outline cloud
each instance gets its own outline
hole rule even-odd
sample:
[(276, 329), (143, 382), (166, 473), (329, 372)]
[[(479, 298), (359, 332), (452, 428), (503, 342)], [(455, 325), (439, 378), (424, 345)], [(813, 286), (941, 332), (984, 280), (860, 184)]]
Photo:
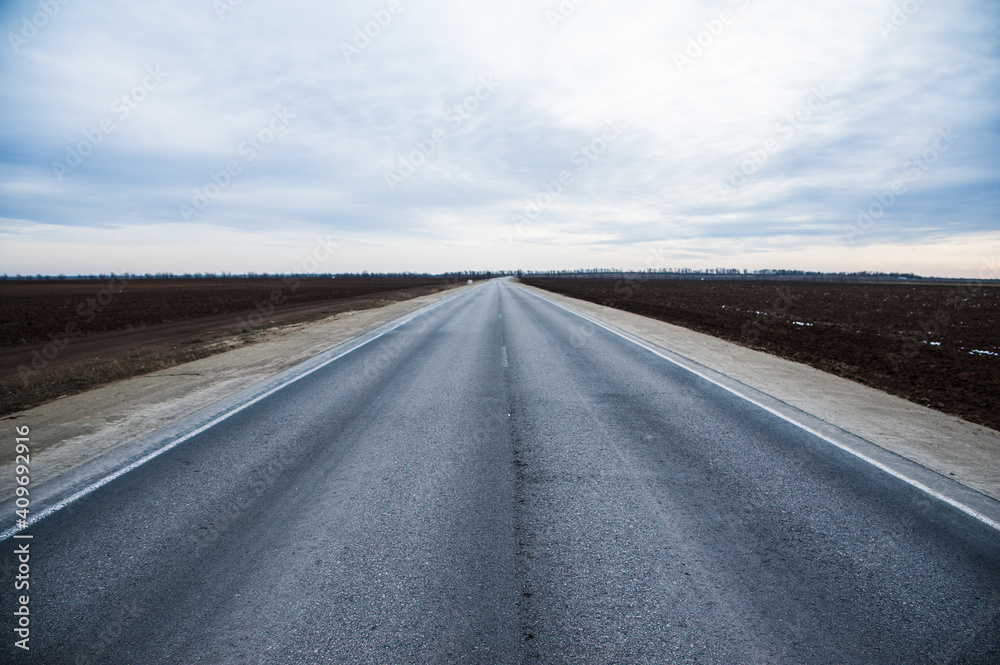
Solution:
[[(1000, 66), (995, 39), (1000, 9), (991, 2), (843, 2), (821, 8), (788, 0), (719, 2), (511, 3), (388, 0), (346, 5), (297, 0), (279, 5), (230, 0), (149, 6), (67, 0), (38, 28), (37, 2), (8, 2), (0, 15), (6, 51), (0, 62), (0, 107), (7, 121), (0, 131), (0, 231), (22, 239), (45, 228), (32, 247), (52, 241), (53, 228), (87, 247), (79, 271), (112, 269), (121, 238), (141, 238), (145, 228), (179, 235), (140, 254), (164, 269), (280, 270), (256, 249), (285, 233), (307, 247), (315, 234), (333, 234), (347, 247), (377, 246), (367, 270), (390, 270), (414, 241), (422, 248), (413, 270), (449, 270), (464, 256), (526, 268), (617, 263), (638, 258), (647, 244), (683, 240), (678, 262), (768, 255), (785, 268), (774, 249), (827, 248), (796, 254), (819, 265), (856, 265), (860, 256), (882, 270), (914, 245), (1000, 237), (997, 226)], [(518, 233), (514, 220), (566, 170), (573, 179)], [(10, 256), (17, 243), (0, 243), (0, 260), (27, 272), (69, 270), (53, 261)], [(575, 157), (599, 136), (609, 120), (621, 123), (622, 135), (581, 168)], [(906, 186), (872, 224), (850, 231), (860, 215), (902, 179)], [(952, 144), (913, 168), (944, 130), (957, 136)], [(929, 260), (915, 272), (975, 270)], [(276, 132), (274, 113), (288, 113), (288, 122)], [(722, 249), (729, 241), (743, 244), (742, 254)], [(186, 227), (221, 229), (226, 232), (189, 233)]]

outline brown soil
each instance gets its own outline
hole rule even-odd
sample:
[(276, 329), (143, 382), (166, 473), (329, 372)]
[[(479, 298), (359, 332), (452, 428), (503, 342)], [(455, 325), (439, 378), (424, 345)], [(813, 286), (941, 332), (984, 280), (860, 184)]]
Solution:
[(596, 279), (524, 278), (523, 282), (564, 295), (654, 318), (797, 361), (905, 398), (921, 404), (1000, 431), (1000, 286), (839, 283)]
[(0, 281), (0, 383), (0, 414), (7, 414), (114, 381), (166, 368), (266, 338), (269, 328), (324, 318), (341, 312), (371, 308), (444, 290), (461, 282), (439, 278), (405, 277), (397, 278), (365, 277), (357, 278), (162, 279), (106, 280)]

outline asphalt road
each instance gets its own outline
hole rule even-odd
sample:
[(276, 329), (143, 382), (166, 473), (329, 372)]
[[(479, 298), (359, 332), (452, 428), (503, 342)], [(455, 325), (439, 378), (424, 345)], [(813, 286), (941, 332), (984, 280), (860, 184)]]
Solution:
[(31, 526), (31, 652), (13, 648), (13, 539), (1, 542), (4, 663), (150, 663), (217, 664), (290, 663), (1000, 663), (1000, 533), (699, 377), (510, 284), (496, 281), (471, 290), (275, 393)]

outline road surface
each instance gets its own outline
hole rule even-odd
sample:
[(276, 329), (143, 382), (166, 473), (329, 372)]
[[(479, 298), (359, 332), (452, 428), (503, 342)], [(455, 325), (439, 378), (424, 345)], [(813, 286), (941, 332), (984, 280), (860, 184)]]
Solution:
[(31, 650), (14, 648), (14, 539), (2, 541), (4, 663), (235, 663), (1000, 663), (1000, 533), (716, 385), (507, 282), (493, 281), (468, 291), (289, 385), (31, 526)]

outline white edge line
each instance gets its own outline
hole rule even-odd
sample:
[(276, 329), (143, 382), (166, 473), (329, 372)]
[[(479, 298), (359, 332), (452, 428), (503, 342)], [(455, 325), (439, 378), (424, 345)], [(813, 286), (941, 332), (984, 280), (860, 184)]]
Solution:
[(422, 315), (465, 294), (458, 294), (428, 306), (400, 318), (395, 325), (323, 362), (244, 403), (226, 412), (205, 424), (171, 441), (158, 449), (106, 476), (53, 505), (31, 516), (24, 527), (14, 526), (0, 533), (0, 542), (6, 540), (65, 507), (146, 463), (236, 414), (343, 357)]
[(612, 328), (602, 322), (568, 308), (520, 286), (517, 287), (523, 291), (568, 312), (586, 320), (608, 331), (729, 392), (823, 440), (921, 491), (955, 508), (969, 516), (1000, 532), (1000, 523), (964, 504), (935, 490), (879, 461), (872, 458), (774, 409), (731, 387), (725, 385), (699, 371), (661, 353), (657, 349)]

